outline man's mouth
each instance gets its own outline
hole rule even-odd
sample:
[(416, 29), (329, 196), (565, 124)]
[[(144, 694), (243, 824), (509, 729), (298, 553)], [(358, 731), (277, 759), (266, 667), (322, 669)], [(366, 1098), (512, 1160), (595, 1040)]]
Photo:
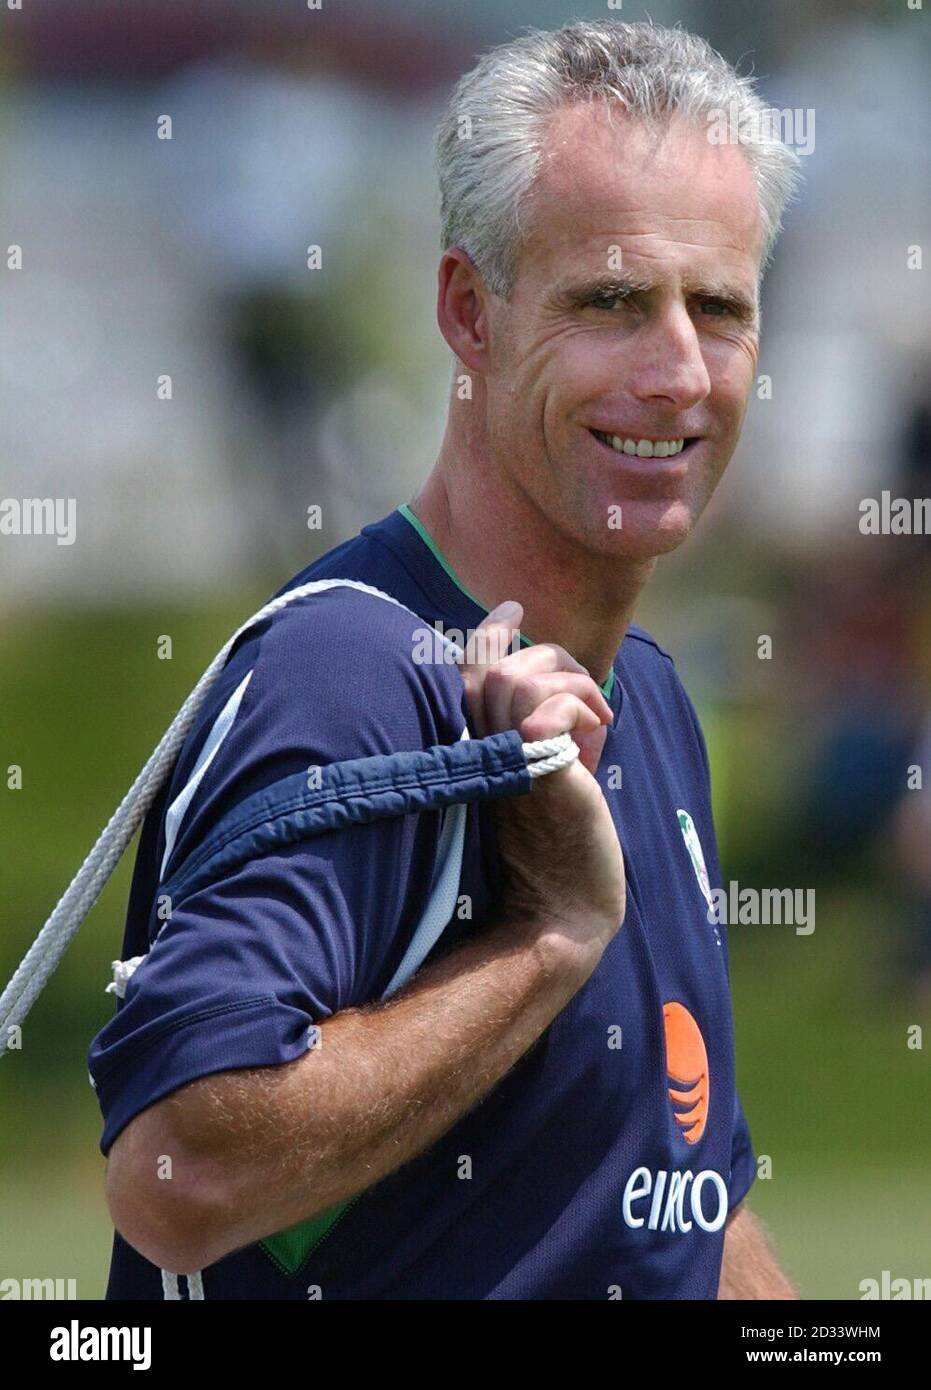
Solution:
[(670, 458), (680, 454), (695, 442), (694, 438), (682, 437), (674, 439), (666, 438), (624, 437), (605, 433), (591, 428), (590, 433), (603, 444), (619, 453), (640, 458)]

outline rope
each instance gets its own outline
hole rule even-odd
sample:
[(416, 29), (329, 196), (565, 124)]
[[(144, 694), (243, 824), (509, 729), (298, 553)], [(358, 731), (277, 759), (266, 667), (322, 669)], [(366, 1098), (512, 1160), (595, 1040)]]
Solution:
[(573, 763), (579, 757), (579, 748), (568, 733), (564, 733), (545, 740), (522, 744), (522, 750), (528, 764), (528, 773), (531, 778), (537, 778), (559, 770)]
[[(276, 597), (240, 626), (211, 661), (124, 797), (0, 996), (0, 1058), (7, 1051), (13, 1028), (21, 1024), (55, 970), (65, 952), (96, 901), (168, 776), (206, 697), (223, 668), (233, 646), (243, 633), (298, 599), (336, 587), (349, 587), (385, 600), (408, 612), (413, 612), (395, 598), (359, 581), (333, 579), (309, 582)], [(578, 747), (567, 733), (557, 737), (523, 745), (530, 777), (537, 778), (570, 764), (578, 755)], [(463, 651), (444, 634), (439, 634), (459, 658)], [(126, 980), (115, 981), (114, 993), (124, 992)]]

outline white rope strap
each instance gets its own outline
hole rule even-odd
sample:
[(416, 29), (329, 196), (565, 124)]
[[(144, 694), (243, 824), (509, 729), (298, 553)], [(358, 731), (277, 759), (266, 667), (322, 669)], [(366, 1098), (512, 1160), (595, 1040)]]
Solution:
[[(7, 1049), (15, 1026), (21, 1024), (59, 963), (70, 942), (89, 913), (170, 772), (205, 699), (222, 670), (233, 645), (244, 632), (296, 600), (337, 587), (349, 587), (380, 598), (412, 613), (403, 603), (376, 588), (354, 580), (334, 579), (308, 582), (274, 598), (238, 628), (208, 666), (105, 827), (0, 996), (0, 1057)], [(525, 745), (530, 776), (535, 778), (570, 764), (579, 752), (567, 733), (556, 738)], [(125, 978), (114, 981), (114, 993), (123, 993), (130, 969)], [(461, 657), (461, 649), (444, 636), (452, 650)]]
[(568, 732), (548, 739), (522, 744), (522, 749), (528, 765), (528, 773), (531, 778), (537, 778), (567, 767), (579, 757), (579, 748)]

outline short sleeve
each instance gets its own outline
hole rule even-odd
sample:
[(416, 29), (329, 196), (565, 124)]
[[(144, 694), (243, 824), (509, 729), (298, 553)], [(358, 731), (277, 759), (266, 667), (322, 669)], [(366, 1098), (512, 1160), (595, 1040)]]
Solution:
[[(156, 852), (139, 858), (133, 888), (124, 950), (153, 942), (130, 977), (116, 1013), (93, 1041), (87, 1062), (104, 1118), (103, 1153), (136, 1114), (179, 1087), (212, 1072), (283, 1064), (299, 1058), (316, 1039), (315, 1024), (341, 1010), (380, 997), (400, 961), (429, 895), (441, 820), (439, 811), (406, 815), (331, 831), (257, 855), (178, 903), (163, 924), (157, 918), (157, 889), (164, 870), (181, 862), (242, 799), (297, 772), (332, 762), (456, 742), (462, 731), (462, 686), (456, 667), (418, 666), (412, 659), (417, 618), (383, 601), (345, 589), (294, 602), (234, 652), (209, 708), (184, 747), (155, 825), (147, 827)], [(183, 792), (229, 693), (248, 677), (235, 717), (187, 805), (176, 843), (168, 842), (166, 811)]]
[(755, 1180), (757, 1172), (757, 1165), (748, 1124), (743, 1109), (739, 1094), (735, 1092), (735, 1110), (731, 1160), (731, 1173), (729, 1185), (729, 1207), (732, 1211), (744, 1198)]

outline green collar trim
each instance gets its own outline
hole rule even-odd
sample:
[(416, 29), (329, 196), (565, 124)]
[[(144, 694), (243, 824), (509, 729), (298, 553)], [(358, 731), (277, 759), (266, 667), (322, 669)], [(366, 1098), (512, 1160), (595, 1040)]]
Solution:
[(448, 576), (462, 593), (486, 613), (490, 611), (463, 585), (445, 557), (441, 552), (419, 518), (413, 513), (408, 504), (404, 503), (398, 509), (402, 516), (410, 523), (429, 549)]
[[(399, 506), (398, 511), (412, 526), (450, 579), (467, 598), (487, 614), (489, 610), (463, 585), (447, 560), (421, 521), (406, 503)], [(606, 681), (600, 688), (605, 697), (610, 700), (615, 685), (615, 674), (613, 666)], [(528, 647), (534, 645), (533, 641), (521, 632), (521, 641)]]

